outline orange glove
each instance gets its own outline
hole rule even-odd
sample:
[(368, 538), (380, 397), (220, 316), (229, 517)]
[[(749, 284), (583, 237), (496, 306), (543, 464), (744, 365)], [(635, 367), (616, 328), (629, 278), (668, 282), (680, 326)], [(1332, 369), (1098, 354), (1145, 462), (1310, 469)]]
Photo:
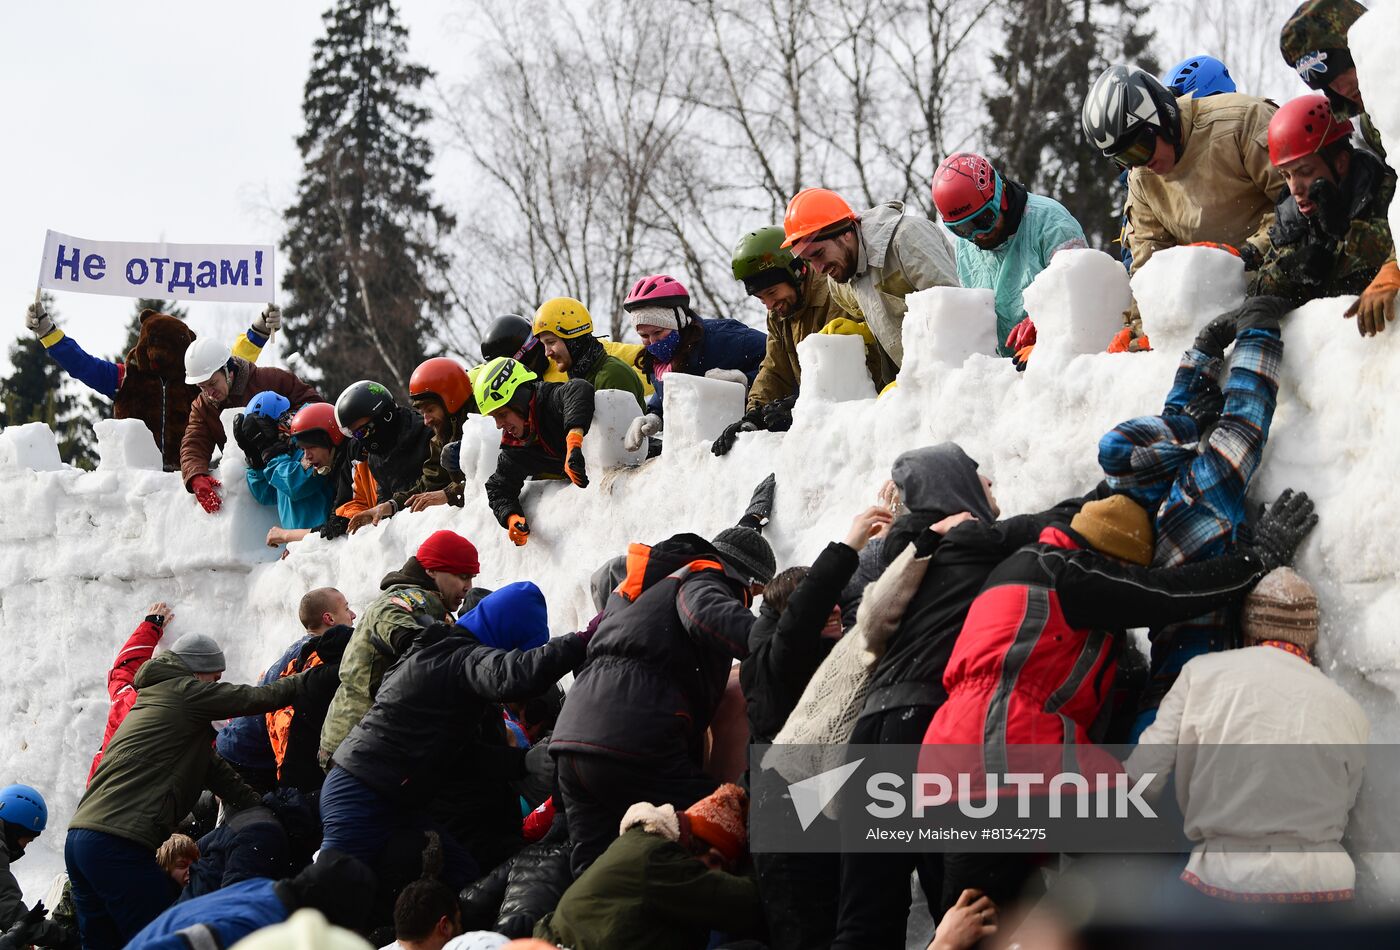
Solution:
[(1226, 251), (1237, 257), (1241, 257), (1240, 250), (1229, 244), (1211, 241), (1200, 241), (1191, 243), (1185, 246), (1194, 247), (1204, 247), (1213, 248)]
[(1370, 336), (1383, 331), (1388, 321), (1395, 320), (1395, 301), (1400, 288), (1400, 267), (1394, 259), (1384, 264), (1374, 279), (1344, 314), (1348, 318), (1356, 315), (1358, 329), (1362, 336)]
[(507, 526), (509, 537), (516, 546), (524, 546), (529, 538), (530, 529), (524, 517), (518, 514), (511, 514), (507, 520)]
[(582, 450), (583, 432), (579, 429), (571, 429), (566, 437), (566, 455), (564, 469), (564, 473), (575, 486), (581, 488), (586, 488), (589, 483), (584, 456)]
[(1014, 363), (1018, 369), (1024, 369), (1036, 345), (1032, 343), (1016, 351), (1014, 358)]
[(1133, 352), (1139, 352), (1151, 350), (1150, 341), (1146, 334), (1142, 334), (1134, 338), (1130, 327), (1125, 327), (1114, 335), (1106, 351), (1110, 353)]

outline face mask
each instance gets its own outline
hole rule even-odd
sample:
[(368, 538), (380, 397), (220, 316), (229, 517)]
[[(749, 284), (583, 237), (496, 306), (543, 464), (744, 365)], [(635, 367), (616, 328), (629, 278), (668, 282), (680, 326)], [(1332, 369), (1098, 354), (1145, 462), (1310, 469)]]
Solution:
[(646, 350), (654, 359), (660, 362), (670, 362), (680, 342), (680, 334), (676, 331), (672, 331), (665, 336), (647, 346)]

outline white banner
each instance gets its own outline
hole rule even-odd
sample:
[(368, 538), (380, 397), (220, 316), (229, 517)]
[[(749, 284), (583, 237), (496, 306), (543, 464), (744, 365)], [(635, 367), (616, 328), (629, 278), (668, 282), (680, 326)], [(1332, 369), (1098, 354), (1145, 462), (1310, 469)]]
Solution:
[(224, 302), (273, 303), (274, 299), (273, 245), (230, 245), (106, 242), (77, 238), (49, 230), (47, 234), (38, 283), (41, 288), (90, 294)]

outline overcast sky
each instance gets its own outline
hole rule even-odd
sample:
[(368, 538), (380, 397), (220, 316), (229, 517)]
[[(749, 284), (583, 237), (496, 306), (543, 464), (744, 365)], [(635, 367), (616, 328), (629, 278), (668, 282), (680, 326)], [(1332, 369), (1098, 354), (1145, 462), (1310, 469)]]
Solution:
[[(301, 129), (301, 94), (326, 0), (244, 0), (236, 4), (180, 4), (148, 0), (6, 3), (0, 39), (0, 126), (6, 137), (0, 160), (4, 199), (0, 230), (0, 365), (11, 340), (23, 331), (23, 313), (33, 296), (46, 229), (95, 240), (276, 244), (281, 233), (279, 211), (292, 201), (301, 164), (294, 142)], [(451, 86), (470, 70), (475, 35), (462, 0), (400, 0), (400, 14), (409, 31), (410, 54)], [(121, 344), (131, 305), (122, 298), (59, 293), (59, 324), (93, 353), (110, 356)], [(1283, 98), (1305, 91), (1277, 61), (1276, 32), (1295, 0), (1240, 0), (1253, 21), (1244, 31), (1262, 52), (1260, 93)], [(189, 306), (195, 329), (229, 332), (258, 309), (255, 305), (195, 304)], [(435, 196), (450, 207), (459, 206), (467, 178), (459, 156), (438, 156)], [(1155, 18), (1162, 34), (1182, 29), (1180, 13), (1168, 2)], [(1169, 63), (1179, 45), (1165, 40), (1158, 49)]]

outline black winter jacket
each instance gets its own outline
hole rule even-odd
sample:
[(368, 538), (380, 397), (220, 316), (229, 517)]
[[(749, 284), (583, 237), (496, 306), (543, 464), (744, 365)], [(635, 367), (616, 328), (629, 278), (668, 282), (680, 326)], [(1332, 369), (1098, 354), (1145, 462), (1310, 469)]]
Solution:
[(393, 420), (377, 422), (372, 439), (358, 443), (357, 458), (368, 463), (376, 483), (378, 504), (393, 500), (394, 496), (413, 487), (423, 474), (424, 466), (430, 455), (430, 447), (434, 434), (418, 412), (410, 408), (396, 407)]
[[(383, 679), (372, 707), (336, 751), (334, 762), (386, 797), (422, 803), (428, 801), (442, 785), (444, 769), (454, 763), (468, 763), (484, 747), (478, 742), (484, 717), (497, 714), (490, 709), (492, 703), (523, 700), (537, 695), (583, 661), (584, 641), (576, 634), (555, 638), (534, 651), (504, 651), (485, 646), (460, 627), (439, 624), (425, 631), (423, 638)], [(513, 772), (523, 772), (523, 750), (502, 749), (516, 760)]]
[(860, 555), (844, 543), (831, 542), (812, 565), (808, 574), (796, 587), (781, 615), (765, 602), (750, 633), (749, 654), (740, 665), (740, 682), (746, 699), (751, 743), (770, 743), (783, 726), (811, 678), (836, 642), (822, 637), (821, 632), (845, 585), (856, 571)]
[(321, 662), (308, 671), (304, 694), (292, 704), (293, 714), (287, 737), (287, 746), (278, 774), (278, 786), (295, 788), (304, 793), (319, 792), (326, 774), (318, 763), (319, 740), (323, 724), (339, 684), (340, 662), (353, 631), (350, 626), (336, 625), (304, 645), (290, 672), (304, 672), (314, 656), (318, 656)]
[(875, 668), (862, 717), (908, 706), (927, 707), (929, 719), (946, 698), (942, 683), (945, 668), (970, 607), (993, 569), (1022, 547), (1035, 542), (1045, 526), (1052, 523), (1067, 524), (1087, 498), (1071, 499), (1038, 514), (1016, 516), (988, 524), (977, 521), (962, 522), (944, 536), (923, 529), (914, 541), (919, 556), (933, 555), (921, 585), (906, 609), (900, 625)]
[(511, 514), (524, 514), (520, 504), (520, 492), (526, 478), (544, 474), (562, 476), (567, 434), (576, 427), (586, 433), (591, 425), (594, 409), (594, 389), (584, 379), (572, 379), (563, 383), (538, 383), (530, 408), (530, 436), (522, 443), (503, 437), (495, 473), (486, 481), (487, 500), (498, 523), (505, 527)]
[[(550, 743), (551, 752), (582, 752), (643, 761), (686, 754), (698, 764), (702, 757), (705, 733), (726, 687), (733, 660), (746, 657), (751, 629), (755, 621), (743, 582), (725, 571), (688, 565), (652, 583), (624, 610), (611, 604), (589, 645), (587, 662), (570, 689)], [(709, 546), (701, 539), (692, 537), (697, 546)]]
[(529, 938), (540, 918), (553, 911), (573, 879), (569, 864), (571, 845), (566, 835), (551, 833), (546, 838), (525, 848), (463, 891), (460, 898), (464, 929), (493, 931), (513, 939)]

